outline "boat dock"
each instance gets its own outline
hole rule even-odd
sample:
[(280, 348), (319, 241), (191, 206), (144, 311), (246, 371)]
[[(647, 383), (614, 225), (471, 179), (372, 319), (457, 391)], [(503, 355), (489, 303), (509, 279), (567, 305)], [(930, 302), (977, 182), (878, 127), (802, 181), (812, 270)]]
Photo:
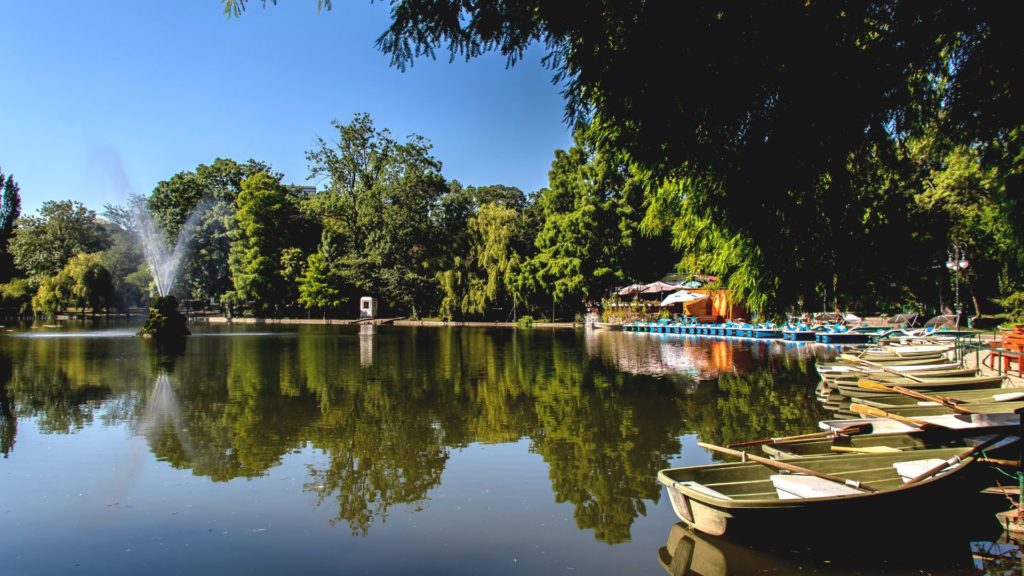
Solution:
[(988, 337), (980, 337), (976, 340), (960, 343), (961, 347), (958, 356), (964, 367), (979, 370), (979, 374), (986, 376), (1002, 376), (1006, 378), (1005, 387), (1015, 387), (1024, 388), (1024, 379), (1016, 361), (1011, 365), (1011, 369), (1008, 369), (1003, 357), (1014, 352), (998, 349), (998, 336), (990, 336)]
[(673, 334), (703, 337), (763, 340), (781, 340), (815, 342), (826, 344), (861, 344), (868, 343), (873, 339), (871, 334), (854, 330), (835, 331), (825, 330), (800, 330), (766, 324), (758, 325), (731, 322), (712, 324), (693, 322), (674, 322), (666, 320), (655, 322), (635, 322), (622, 325), (622, 330), (627, 332)]

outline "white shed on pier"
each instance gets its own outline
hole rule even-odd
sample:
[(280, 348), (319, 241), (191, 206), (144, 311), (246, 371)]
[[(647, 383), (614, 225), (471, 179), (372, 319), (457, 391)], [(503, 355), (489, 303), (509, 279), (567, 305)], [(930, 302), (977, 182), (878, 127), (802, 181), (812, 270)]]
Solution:
[(376, 317), (377, 313), (377, 302), (375, 298), (367, 296), (360, 297), (359, 310), (359, 319), (367, 319)]

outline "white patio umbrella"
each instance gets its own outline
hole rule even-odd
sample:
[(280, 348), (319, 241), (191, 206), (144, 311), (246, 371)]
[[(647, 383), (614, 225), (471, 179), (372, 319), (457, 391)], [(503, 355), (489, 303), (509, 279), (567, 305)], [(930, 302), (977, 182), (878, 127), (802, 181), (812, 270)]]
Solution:
[(679, 303), (686, 303), (706, 299), (709, 297), (704, 294), (698, 294), (684, 290), (680, 290), (671, 294), (661, 301), (660, 305), (664, 307)]

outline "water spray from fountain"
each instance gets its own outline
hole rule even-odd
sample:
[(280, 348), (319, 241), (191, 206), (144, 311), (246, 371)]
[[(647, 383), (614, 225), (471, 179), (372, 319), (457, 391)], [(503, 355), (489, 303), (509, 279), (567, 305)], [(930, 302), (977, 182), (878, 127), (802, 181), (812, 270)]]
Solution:
[(166, 238), (149, 212), (142, 207), (136, 207), (135, 218), (138, 225), (136, 231), (142, 246), (145, 259), (150, 269), (159, 296), (169, 295), (176, 281), (185, 254), (200, 216), (205, 210), (205, 203), (201, 202), (192, 211), (181, 228), (172, 248), (168, 245)]
[(141, 243), (146, 261), (150, 269), (158, 294), (151, 304), (146, 323), (138, 334), (145, 337), (166, 338), (185, 336), (190, 335), (185, 318), (178, 310), (178, 301), (171, 293), (174, 287), (195, 227), (207, 207), (208, 202), (200, 202), (188, 216), (171, 248), (149, 213), (140, 202), (134, 211), (135, 219), (138, 225), (136, 231)]

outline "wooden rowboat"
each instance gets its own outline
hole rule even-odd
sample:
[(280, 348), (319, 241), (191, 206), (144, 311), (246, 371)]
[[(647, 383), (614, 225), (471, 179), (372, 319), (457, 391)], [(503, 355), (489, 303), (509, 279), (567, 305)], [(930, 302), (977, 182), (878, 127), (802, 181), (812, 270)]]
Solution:
[[(930, 425), (952, 429), (990, 429), (996, 427), (1019, 425), (1020, 417), (1015, 414), (946, 414), (935, 416), (923, 416), (915, 419)], [(886, 418), (856, 418), (850, 419), (823, 420), (819, 422), (819, 428), (823, 430), (839, 430), (853, 426), (870, 426), (873, 434), (880, 434), (919, 431), (921, 426), (916, 426)]]
[(862, 362), (868, 362), (873, 364), (891, 367), (906, 365), (945, 363), (949, 362), (948, 358), (943, 354), (938, 354), (918, 355), (906, 357), (894, 356), (855, 356), (847, 354), (840, 354), (839, 360), (853, 363)]
[(935, 429), (903, 433), (877, 434), (862, 434), (844, 435), (788, 442), (762, 444), (761, 449), (774, 458), (798, 458), (856, 453), (875, 453), (923, 450), (941, 448), (966, 448), (976, 444), (995, 433), (1014, 433), (1018, 428), (1018, 424), (999, 427), (995, 427), (981, 431), (968, 429), (962, 430)]
[[(885, 410), (897, 408), (916, 406), (939, 406), (941, 401), (922, 399), (910, 396), (882, 392), (874, 396), (865, 396), (854, 398), (847, 397), (837, 393), (828, 395), (823, 398), (819, 398), (826, 409), (847, 413), (851, 413), (851, 405), (855, 402)], [(1024, 389), (1002, 388), (990, 389), (954, 390), (929, 395), (941, 399), (946, 399), (955, 404), (969, 409), (972, 404), (981, 404), (1020, 401), (1024, 401)]]
[(614, 331), (622, 331), (624, 325), (619, 323), (594, 322), (592, 326), (596, 329)]
[[(879, 518), (912, 518), (917, 522), (949, 516), (952, 508), (942, 503), (953, 501), (960, 493), (976, 493), (985, 481), (987, 468), (975, 466), (977, 456), (964, 457), (962, 448), (942, 448), (931, 450), (877, 454), (807, 457), (797, 461), (802, 468), (862, 483), (859, 488), (804, 474), (785, 474), (757, 462), (741, 462), (666, 469), (658, 473), (658, 481), (665, 486), (675, 513), (686, 524), (699, 531), (713, 535), (754, 536), (760, 533), (785, 530), (788, 536), (819, 533), (825, 527), (841, 522), (844, 532), (869, 527), (880, 529)], [(946, 462), (942, 470), (914, 483), (907, 482), (927, 473)], [(864, 491), (868, 484), (876, 492)]]
[(867, 348), (852, 354), (865, 359), (869, 359), (872, 357), (901, 357), (906, 358), (918, 356), (926, 356), (936, 354), (943, 354), (952, 350), (953, 346), (948, 343), (942, 343), (940, 344), (906, 345), (889, 345)]
[[(816, 371), (822, 376), (850, 374), (877, 373), (885, 372), (887, 371), (879, 367), (875, 367), (860, 365), (854, 365), (847, 363), (816, 364)], [(889, 368), (890, 371), (902, 373), (926, 373), (936, 371), (950, 370), (960, 368), (959, 364), (951, 362), (936, 362), (927, 364), (897, 365)]]
[[(883, 411), (899, 416), (912, 417), (942, 415), (952, 413), (951, 409), (940, 404), (926, 404), (922, 405), (899, 406), (893, 407), (880, 407)], [(977, 413), (989, 414), (1006, 413), (1012, 413), (1016, 410), (1024, 407), (1024, 401), (1010, 401), (1006, 402), (994, 402), (961, 404), (957, 405)], [(867, 403), (861, 401), (867, 399), (855, 399), (854, 403)]]
[[(910, 389), (938, 393), (943, 391), (977, 389), (1000, 389), (1005, 379), (1001, 376), (986, 376), (984, 377), (964, 377), (936, 378), (921, 380), (902, 379), (898, 378), (887, 380), (883, 383), (892, 386), (899, 386)], [(845, 396), (853, 398), (860, 397), (870, 397), (886, 394), (860, 387), (858, 382), (848, 381), (837, 382), (833, 389)]]
[(855, 384), (862, 379), (868, 379), (880, 382), (903, 381), (913, 381), (917, 380), (924, 381), (947, 378), (975, 378), (978, 374), (978, 370), (971, 368), (959, 368), (946, 370), (938, 370), (925, 373), (893, 373), (887, 372), (851, 373), (834, 376), (826, 376), (821, 379), (828, 388), (835, 388), (842, 384)]
[[(966, 406), (978, 403), (990, 403), (1020, 401), (1024, 401), (1024, 389), (1018, 388), (995, 388), (993, 389), (979, 389), (950, 391), (939, 395), (943, 398), (949, 399)], [(862, 403), (884, 409), (889, 408), (928, 405), (938, 405), (934, 402), (929, 403), (911, 396), (892, 394), (886, 394), (873, 397), (865, 397), (857, 400)]]

